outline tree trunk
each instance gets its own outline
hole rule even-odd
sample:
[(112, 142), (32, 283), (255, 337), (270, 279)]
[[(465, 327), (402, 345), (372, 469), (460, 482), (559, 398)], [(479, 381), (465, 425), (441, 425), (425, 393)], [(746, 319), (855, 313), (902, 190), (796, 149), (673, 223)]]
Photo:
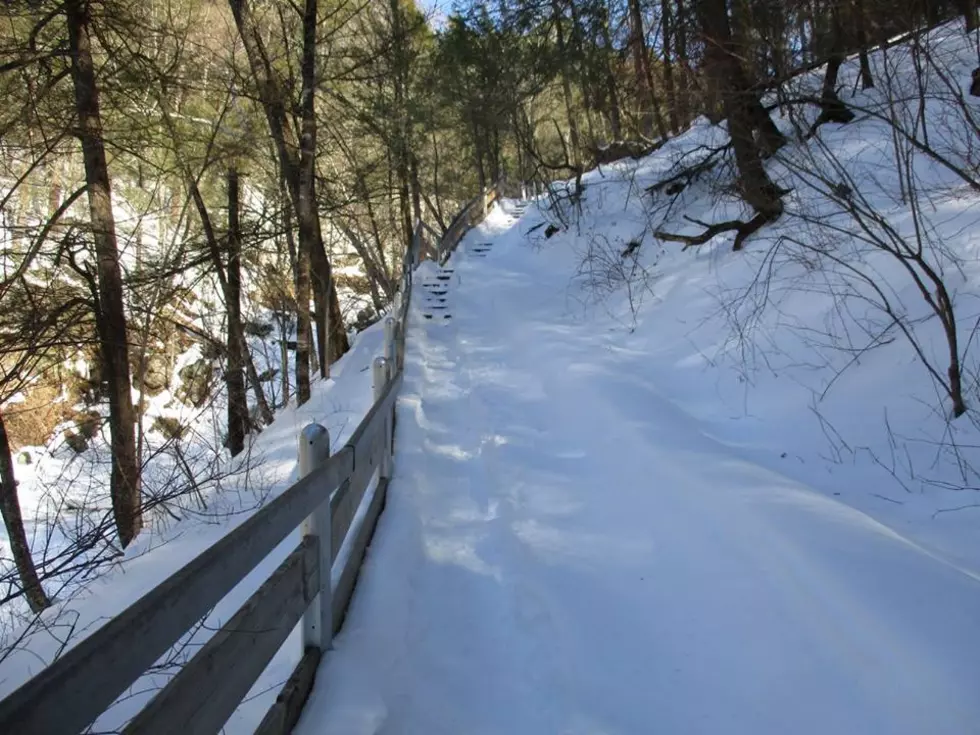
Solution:
[[(569, 134), (572, 158), (572, 165), (581, 173), (582, 165), (580, 151), (580, 139), (578, 127), (573, 108), (571, 83), (567, 65), (563, 63), (560, 67), (560, 73), (565, 109), (569, 127)], [(567, 50), (564, 37), (563, 18), (559, 0), (551, 0), (553, 19), (555, 25), (557, 50), (559, 59), (565, 59), (567, 55)], [(480, 188), (486, 188), (485, 184)]]
[(862, 84), (862, 89), (874, 88), (874, 82), (870, 66), (868, 52), (867, 17), (864, 0), (856, 0), (851, 7), (856, 38), (859, 54), (860, 77)]
[(445, 230), (444, 218), (442, 214), (442, 198), (439, 175), (440, 167), (439, 145), (435, 127), (433, 124), (431, 134), (433, 155), (432, 168), (433, 184), (432, 189), (435, 207), (426, 196), (426, 202), (437, 220), (440, 227)]
[(405, 249), (410, 246), (413, 230), (411, 210), (409, 150), (409, 136), (406, 93), (407, 59), (405, 48), (406, 41), (403, 26), (402, 12), (399, 0), (389, 0), (389, 11), (391, 15), (392, 41), (392, 55), (394, 94), (394, 121), (395, 133), (393, 137), (398, 189), (399, 209)]
[(487, 176), (484, 164), (483, 147), (483, 139), (477, 119), (476, 115), (471, 111), (469, 115), (469, 120), (471, 132), (473, 140), (474, 154), (474, 161), (476, 165), (478, 177), (478, 184), (481, 191), (487, 187)]
[(301, 236), (297, 251), (296, 278), (296, 340), (297, 348), (295, 352), (295, 376), (297, 399), (297, 405), (301, 405), (308, 401), (311, 395), (310, 380), (310, 341), (311, 337), (310, 302), (310, 261), (309, 252), (304, 248)]
[(752, 91), (757, 77), (748, 73), (743, 61), (750, 55), (749, 31), (750, 20), (744, 16), (749, 9), (741, 0), (736, 0), (732, 5), (730, 27), (727, 14), (723, 20), (727, 32), (724, 56), (727, 80), (722, 87), (735, 93), (739, 107), (743, 107), (752, 130), (758, 131), (759, 137), (758, 149), (770, 156), (785, 144), (786, 140), (762, 104), (758, 94)]
[[(740, 191), (746, 202), (758, 213), (771, 220), (779, 216), (784, 211), (779, 194), (766, 173), (761, 156), (760, 144), (756, 142), (754, 131), (759, 125), (759, 111), (761, 104), (742, 68), (732, 39), (725, 0), (698, 0), (697, 9), (706, 47), (705, 57), (708, 74), (712, 76), (721, 94), (724, 113), (727, 118), (738, 170)], [(762, 107), (762, 113), (768, 120), (768, 115)]]
[[(414, 222), (422, 221), (421, 196), (422, 198), (421, 186), (419, 176), (419, 168), (417, 156), (413, 154), (411, 158), (411, 174), (412, 194), (413, 216)], [(414, 232), (414, 223), (413, 224), (413, 234)]]
[[(251, 386), (262, 421), (266, 425), (270, 425), (274, 420), (274, 414), (267, 400), (252, 357), (243, 335), (241, 346), (241, 351), (248, 381)], [(248, 418), (247, 428), (251, 427), (251, 422)]]
[[(595, 144), (595, 129), (593, 123), (593, 112), (596, 108), (594, 94), (587, 70), (586, 52), (583, 38), (584, 34), (581, 21), (576, 2), (572, 0), (568, 5), (571, 24), (569, 40), (572, 52), (572, 58), (568, 66), (576, 69), (578, 82), (582, 93), (582, 99), (587, 123), (589, 142)], [(500, 147), (498, 140), (499, 135), (499, 125), (495, 123), (494, 128), (494, 135), (496, 154), (498, 162), (498, 171), (493, 178), (496, 182), (500, 177), (499, 167)]]
[(806, 66), (809, 62), (812, 55), (811, 50), (811, 44), (808, 37), (807, 31), (806, 16), (804, 11), (801, 7), (796, 13), (796, 30), (800, 54), (800, 62), (802, 66)]
[(227, 173), (228, 213), (227, 254), (227, 287), (224, 295), (227, 315), (227, 362), (226, 383), (227, 395), (228, 449), (233, 457), (244, 449), (244, 438), (248, 430), (248, 412), (243, 370), (245, 338), (241, 315), (240, 223), (239, 218), (239, 183), (238, 172), (231, 167)]
[(837, 4), (831, 6), (831, 49), (824, 77), (820, 102), (821, 112), (811, 129), (811, 134), (820, 125), (827, 122), (832, 122), (843, 124), (851, 122), (855, 116), (840, 99), (837, 93), (837, 84), (840, 68), (845, 59), (843, 29)]
[(280, 319), (280, 348), (281, 370), (281, 388), (282, 396), (280, 405), (284, 407), (288, 404), (290, 390), (289, 375), (289, 364), (288, 366), (289, 355), (287, 335), (288, 324), (286, 319)]
[(613, 73), (613, 61), (615, 57), (615, 51), (609, 30), (608, 7), (603, 3), (601, 7), (602, 16), (600, 20), (600, 25), (605, 55), (603, 66), (603, 70), (609, 109), (610, 124), (613, 140), (618, 141), (622, 139), (622, 132), (621, 111), (615, 77)]
[[(240, 360), (239, 365), (244, 364), (263, 422), (267, 425), (272, 423), (274, 416), (260, 383), (247, 344), (240, 316), (240, 267), (236, 277), (239, 283), (234, 290), (238, 295), (233, 294), (230, 283), (232, 276), (226, 270), (221, 255), (219, 243), (205, 202), (196, 181), (188, 175), (188, 183), (194, 203), (199, 215), (215, 273), (217, 277), (226, 306), (226, 312), (229, 322), (228, 345), (229, 349), (227, 358), (230, 371), (233, 359)], [(247, 401), (240, 398), (245, 423), (243, 433), (248, 433), (249, 427)], [(234, 214), (238, 253), (235, 257), (236, 263), (240, 258), (240, 227), (237, 221), (237, 210)], [(231, 358), (232, 330), (237, 334), (238, 353), (236, 358)], [(229, 385), (229, 440), (232, 436), (231, 403), (232, 389)], [(291, 240), (288, 219), (284, 217), (284, 225), (287, 229), (287, 241)], [(232, 226), (232, 212), (229, 206), (229, 231)], [(232, 266), (230, 243), (229, 244), (229, 272)], [(238, 305), (233, 309), (229, 304), (233, 303)], [(231, 193), (229, 180), (229, 198)], [(288, 214), (288, 206), (284, 213)]]
[(640, 0), (629, 0), (629, 5), (632, 51), (642, 114), (641, 133), (648, 138), (652, 137), (654, 122), (661, 137), (666, 138), (668, 133), (654, 90), (655, 88), (646, 39)]
[[(283, 82), (271, 63), (247, 0), (228, 0), (259, 90), (259, 94), (279, 157), (281, 172), (298, 221), (299, 234), (296, 274), (297, 296), (297, 349), (296, 356), (297, 400), (302, 403), (309, 398), (310, 330), (309, 310), (311, 263), (316, 269), (318, 327), (327, 333), (330, 327), (326, 324), (331, 313), (339, 313), (339, 306), (332, 303), (336, 298), (331, 282), (331, 268), (323, 245), (316, 205), (314, 165), (316, 125), (314, 110), (315, 76), (316, 0), (307, 0), (304, 12), (304, 35), (302, 73), (303, 79), (301, 102), (302, 118), (301, 142), (297, 142), (287, 115), (287, 102)], [(341, 323), (333, 332), (332, 350), (341, 354), (348, 348), (346, 333)]]
[(100, 339), (103, 358), (103, 376), (108, 384), (112, 457), (110, 488), (114, 518), (121, 545), (125, 547), (136, 537), (142, 527), (140, 492), (140, 468), (135, 439), (135, 415), (132, 402), (126, 319), (113, 213), (97, 87), (91, 50), (89, 6), (85, 0), (67, 0), (65, 4), (77, 120), (77, 134), (81, 141), (94, 241), (98, 264), (99, 309)]
[(349, 348), (349, 342), (344, 324), (342, 311), (339, 304), (339, 299), (335, 282), (331, 281), (331, 290), (329, 296), (329, 316), (330, 332), (328, 342), (328, 356), (331, 362), (338, 360)]
[[(320, 350), (318, 357), (321, 371), (327, 370), (330, 364), (324, 359), (326, 350), (325, 344), (328, 328), (324, 298), (329, 286), (330, 273), (319, 227), (318, 212), (315, 190), (315, 163), (317, 130), (315, 113), (317, 0), (305, 0), (303, 20), (301, 115), (298, 212), (300, 235), (300, 249), (306, 251), (312, 277), (316, 282), (313, 294)], [(296, 307), (309, 320), (309, 296), (300, 301)], [(300, 402), (305, 402), (309, 397), (309, 373), (306, 372), (307, 385)], [(306, 339), (304, 346), (309, 353), (311, 346)], [(299, 372), (296, 381), (299, 385)], [(309, 357), (307, 353), (307, 371)], [(299, 363), (299, 349), (297, 355)]]
[(965, 32), (970, 33), (976, 31), (978, 27), (978, 13), (976, 0), (959, 0), (960, 8), (965, 20)]
[(834, 52), (828, 61), (822, 88), (821, 99), (822, 116), (827, 121), (846, 123), (854, 119), (854, 115), (839, 98), (836, 87), (840, 68), (844, 60), (844, 53)]
[(0, 412), (0, 507), (11, 551), (24, 593), (32, 612), (38, 613), (51, 605), (39, 580), (31, 553), (24, 526), (18, 496), (13, 461), (2, 412)]
[(664, 81), (670, 127), (672, 131), (676, 132), (680, 130), (677, 101), (673, 69), (672, 50), (672, 43), (673, 25), (671, 7), (671, 0), (661, 0), (663, 51)]
[(679, 74), (677, 96), (680, 118), (685, 125), (691, 120), (689, 82), (691, 77), (690, 70), (690, 63), (687, 53), (687, 11), (684, 0), (677, 0), (677, 10), (676, 21), (674, 25), (674, 34), (677, 60), (679, 65)]
[[(330, 377), (329, 367), (331, 363), (327, 356), (328, 335), (330, 328), (330, 321), (328, 309), (328, 291), (331, 279), (331, 270), (328, 258), (322, 248), (315, 249), (311, 255), (311, 289), (314, 306), (310, 342), (312, 373), (320, 372), (321, 378), (325, 379)], [(315, 330), (316, 340), (311, 335)]]

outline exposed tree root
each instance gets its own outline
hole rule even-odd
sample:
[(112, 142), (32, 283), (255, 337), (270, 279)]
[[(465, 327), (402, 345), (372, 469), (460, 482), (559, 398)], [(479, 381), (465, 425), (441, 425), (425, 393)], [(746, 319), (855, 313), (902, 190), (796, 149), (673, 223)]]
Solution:
[(856, 118), (855, 113), (848, 108), (837, 96), (825, 97), (820, 100), (821, 112), (810, 128), (803, 140), (808, 140), (813, 137), (819, 127), (826, 123), (848, 124)]

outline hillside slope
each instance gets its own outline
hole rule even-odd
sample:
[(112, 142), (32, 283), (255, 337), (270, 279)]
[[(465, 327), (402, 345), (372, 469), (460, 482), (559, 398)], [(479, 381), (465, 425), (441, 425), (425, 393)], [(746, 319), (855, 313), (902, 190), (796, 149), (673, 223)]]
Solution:
[[(251, 439), (246, 455), (219, 465), (221, 481), (202, 487), (201, 505), (181, 507), (181, 517), (154, 517), (155, 522), (109, 567), (100, 569), (97, 578), (76, 580), (75, 586), (63, 589), (53, 607), (41, 614), (40, 618), (11, 634), (12, 647), (0, 659), (0, 698), (4, 697), (64, 652), (211, 546), (297, 480), (297, 444), (300, 430), (311, 421), (327, 426), (334, 449), (344, 444), (373, 402), (370, 362), (383, 351), (383, 324), (377, 323), (358, 335), (350, 351), (331, 367), (331, 379), (314, 381), (310, 401), (299, 407), (291, 406), (278, 411), (275, 422)], [(128, 721), (201, 645), (229, 619), (300, 541), (298, 529), (285, 540), (211, 611), (208, 618), (193, 628), (94, 725), (96, 731), (115, 731)], [(258, 680), (249, 696), (228, 723), (228, 732), (253, 732), (302, 654), (299, 631), (295, 630)]]
[[(510, 203), (467, 237), (442, 281), (430, 268), (419, 277), (396, 438), (396, 468), (388, 500), (347, 624), (322, 670), (298, 732), (392, 733), (695, 732), (782, 733), (963, 733), (977, 727), (980, 672), (973, 650), (980, 639), (980, 546), (978, 529), (975, 325), (980, 282), (978, 196), (952, 167), (897, 149), (881, 106), (915, 111), (918, 97), (893, 94), (911, 81), (912, 49), (897, 46), (871, 63), (892, 73), (892, 97), (873, 90), (846, 99), (863, 112), (848, 126), (825, 126), (808, 142), (795, 139), (767, 166), (786, 194), (787, 213), (734, 254), (724, 234), (693, 250), (655, 236), (657, 232), (697, 234), (705, 225), (743, 215), (724, 151), (708, 176), (683, 176), (684, 187), (669, 194), (656, 186), (725, 146), (726, 133), (703, 120), (645, 160), (619, 163), (587, 174), (577, 203), (570, 182), (519, 215)], [(957, 419), (928, 365), (944, 370), (944, 330), (903, 263), (861, 236), (867, 223), (923, 249), (954, 297), (968, 412)], [(961, 102), (968, 117), (977, 113), (974, 101), (938, 94), (925, 103), (934, 142), (971, 178), (973, 150), (942, 123)], [(968, 86), (972, 51), (958, 31), (940, 29), (925, 40), (955, 84)], [(818, 74), (796, 80), (796, 93), (820, 87)], [(841, 78), (848, 89), (857, 65), (847, 65)]]
[(298, 732), (392, 733), (695, 732), (782, 733), (963, 733), (980, 717), (975, 695), (980, 673), (970, 642), (980, 641), (980, 579), (841, 501), (755, 461), (754, 452), (721, 435), (718, 425), (693, 415), (660, 379), (656, 353), (631, 348), (636, 336), (603, 319), (585, 320), (567, 300), (571, 260), (561, 245), (534, 252), (500, 212), (466, 244), (490, 241), (490, 254), (457, 256), (447, 298), (452, 320), (424, 319), (426, 286), (420, 286), (399, 416), (395, 475), (383, 517), (347, 624), (322, 670)]

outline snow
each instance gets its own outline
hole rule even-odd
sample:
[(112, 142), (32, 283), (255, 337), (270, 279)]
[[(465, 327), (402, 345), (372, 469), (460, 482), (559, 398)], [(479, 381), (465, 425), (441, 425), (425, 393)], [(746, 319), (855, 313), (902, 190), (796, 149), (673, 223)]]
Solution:
[[(661, 381), (662, 356), (607, 319), (586, 319), (567, 297), (573, 254), (557, 243), (536, 252), (525, 240), (532, 211), (519, 224), (497, 209), (452, 259), (451, 322), (422, 320), (427, 287), (417, 285), (397, 424), (395, 470), (388, 499), (345, 627), (323, 665), (297, 733), (635, 733), (640, 732), (963, 733), (977, 723), (980, 668), (970, 644), (980, 636), (980, 578), (853, 507), (754, 460), (754, 452), (726, 439), (686, 407), (683, 394)], [(466, 251), (481, 240), (493, 243), (486, 259)]]
[[(835, 156), (861, 186), (860, 194), (905, 238), (915, 229), (896, 177), (889, 129), (866, 114), (849, 126), (825, 126), (810, 145), (794, 141), (768, 167), (777, 183), (789, 189), (786, 215), (732, 254), (730, 235), (693, 250), (654, 238), (652, 231), (698, 232), (691, 220), (716, 222), (745, 214), (741, 201), (697, 181), (672, 201), (647, 193), (646, 188), (728, 138), (704, 120), (646, 159), (620, 162), (585, 175), (581, 206), (538, 199), (524, 211), (508, 200), (466, 237), (451, 260), (447, 319), (439, 319), (430, 292), (438, 271), (427, 263), (416, 280), (388, 498), (345, 624), (320, 671), (296, 733), (680, 733), (971, 733), (979, 720), (980, 560), (975, 473), (980, 439), (973, 411), (951, 422), (948, 404), (907, 339), (883, 316), (872, 283), (890, 299), (924, 354), (942, 366), (943, 333), (901, 265), (862, 243), (842, 204), (806, 182)], [(934, 255), (955, 295), (969, 404), (977, 402), (975, 329), (980, 271), (977, 199), (949, 170), (916, 156), (922, 215), (941, 250)], [(930, 38), (954, 79), (969, 85), (972, 52), (960, 33), (947, 27)], [(952, 110), (937, 101), (928, 116), (935, 139)], [(873, 89), (845, 100), (872, 111), (883, 98)], [(906, 48), (889, 51), (900, 82), (910, 65)], [(833, 255), (871, 277), (861, 283), (834, 267)], [(788, 241), (829, 237), (813, 251), (789, 249)], [(845, 66), (840, 85), (850, 91), (855, 63)], [(545, 239), (543, 224), (563, 222), (558, 235)], [(818, 73), (797, 82), (820, 88)], [(563, 199), (571, 185), (554, 186)]]

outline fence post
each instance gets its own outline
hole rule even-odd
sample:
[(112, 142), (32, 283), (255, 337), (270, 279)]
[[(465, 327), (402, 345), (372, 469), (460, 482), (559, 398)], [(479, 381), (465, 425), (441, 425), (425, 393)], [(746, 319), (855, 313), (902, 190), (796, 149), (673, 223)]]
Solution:
[[(319, 592), (303, 615), (302, 649), (314, 646), (324, 654), (330, 646), (332, 634), (332, 593), (331, 582), (332, 552), (330, 505), (330, 487), (324, 493), (319, 506), (302, 522), (301, 535), (317, 537), (318, 542)], [(330, 457), (330, 442), (328, 429), (315, 423), (304, 426), (299, 439), (299, 478), (307, 476), (325, 462)]]
[(388, 364), (392, 364), (394, 359), (396, 328), (396, 321), (394, 317), (389, 316), (385, 319), (384, 326), (384, 356)]
[[(330, 357), (332, 326), (330, 317), (329, 298), (328, 296), (326, 312), (324, 316), (324, 332), (326, 344), (322, 350), (324, 359), (321, 368), (321, 374), (324, 380), (331, 378), (330, 365)], [(330, 284), (328, 284), (327, 292), (329, 295), (330, 289)], [(331, 284), (332, 282), (332, 274), (331, 276)]]
[[(378, 356), (373, 360), (373, 395), (375, 403), (379, 400), (391, 376), (390, 365), (386, 358)], [(385, 417), (386, 426), (385, 430), (386, 440), (380, 465), (379, 478), (389, 478), (391, 474), (391, 415)]]
[(400, 320), (396, 327), (394, 350), (394, 364), (391, 370), (392, 377), (403, 368), (404, 362), (404, 336), (403, 332), (405, 323), (404, 320)]

